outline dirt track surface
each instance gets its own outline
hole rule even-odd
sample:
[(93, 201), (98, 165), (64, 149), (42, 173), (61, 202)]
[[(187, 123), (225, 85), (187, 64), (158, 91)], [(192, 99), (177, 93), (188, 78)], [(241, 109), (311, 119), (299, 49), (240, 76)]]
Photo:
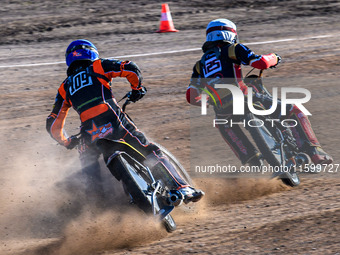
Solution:
[[(298, 40), (269, 44), (250, 45), (256, 53), (278, 52), (284, 59), (278, 69), (266, 71), (266, 77), (289, 79), (307, 78), (308, 84), (300, 84), (311, 90), (312, 100), (306, 105), (313, 115), (310, 119), (322, 145), (334, 158), (336, 163), (340, 163), (339, 135), (340, 131), (339, 104), (340, 44), (339, 1), (239, 1), (237, 5), (227, 1), (214, 1), (214, 4), (201, 1), (169, 1), (175, 25), (179, 33), (157, 34), (161, 5), (156, 1), (125, 1), (123, 5), (115, 1), (2, 1), (0, 8), (0, 125), (1, 135), (0, 198), (0, 254), (192, 254), (339, 254), (340, 180), (330, 173), (301, 176), (302, 184), (294, 189), (283, 186), (278, 180), (254, 179), (233, 179), (195, 178), (197, 186), (205, 190), (207, 195), (201, 203), (177, 210), (174, 214), (179, 229), (169, 235), (150, 219), (129, 208), (122, 207), (121, 189), (117, 183), (108, 189), (112, 198), (99, 206), (86, 203), (77, 174), (79, 167), (76, 151), (68, 151), (55, 143), (45, 131), (45, 120), (51, 109), (57, 88), (65, 77), (65, 64), (2, 68), (3, 66), (24, 65), (35, 63), (52, 63), (63, 61), (65, 48), (73, 39), (86, 38), (94, 42), (103, 57), (109, 57), (197, 48), (204, 42), (204, 28), (211, 19), (225, 17), (236, 22), (242, 43), (294, 38)], [(174, 153), (186, 168), (190, 170), (190, 109), (185, 100), (185, 92), (193, 65), (200, 57), (200, 51), (194, 51), (129, 58), (139, 65), (144, 75), (144, 83), (149, 89), (148, 94), (142, 101), (129, 106), (129, 113), (142, 131)], [(128, 84), (122, 79), (112, 82), (116, 97), (120, 99), (128, 90)], [(66, 121), (68, 134), (76, 134), (79, 121), (74, 111)], [(239, 164), (230, 150), (225, 144), (225, 156), (230, 164)], [(107, 174), (108, 187), (115, 181)], [(303, 39), (326, 34), (325, 38)]]

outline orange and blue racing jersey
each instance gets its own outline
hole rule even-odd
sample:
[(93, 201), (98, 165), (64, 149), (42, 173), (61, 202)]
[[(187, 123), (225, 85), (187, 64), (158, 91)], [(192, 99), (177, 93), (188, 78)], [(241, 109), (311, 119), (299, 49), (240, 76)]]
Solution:
[(62, 145), (67, 146), (70, 141), (64, 132), (64, 124), (69, 110), (72, 106), (76, 110), (80, 117), (81, 122), (83, 123), (109, 110), (110, 106), (108, 102), (113, 100), (113, 94), (111, 90), (111, 79), (117, 77), (125, 77), (130, 83), (133, 90), (141, 89), (142, 77), (140, 70), (136, 64), (130, 61), (123, 61), (107, 59), (99, 59), (93, 62), (81, 61), (79, 65), (68, 69), (68, 76), (61, 85), (58, 90), (52, 112), (48, 117), (46, 123), (47, 130), (54, 139)]
[[(186, 97), (188, 102), (195, 105), (200, 105), (199, 99), (200, 97), (200, 89), (204, 88), (207, 84), (206, 83), (209, 79), (214, 81), (213, 84), (216, 84), (224, 78), (232, 78), (234, 84), (242, 90), (244, 94), (247, 94), (247, 87), (243, 80), (241, 69), (241, 65), (249, 65), (258, 69), (266, 69), (270, 67), (275, 66), (278, 62), (276, 55), (273, 53), (265, 55), (257, 55), (245, 45), (237, 43), (234, 44), (226, 42), (221, 43), (211, 42), (207, 42), (202, 46), (204, 54), (201, 59), (194, 66), (190, 84), (187, 90)], [(214, 89), (212, 84), (211, 86), (207, 86), (208, 89)]]

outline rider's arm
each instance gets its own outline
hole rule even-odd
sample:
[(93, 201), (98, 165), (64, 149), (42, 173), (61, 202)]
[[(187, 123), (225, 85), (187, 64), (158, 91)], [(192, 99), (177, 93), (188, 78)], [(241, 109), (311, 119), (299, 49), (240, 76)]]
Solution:
[(72, 140), (65, 136), (63, 128), (64, 128), (65, 120), (71, 105), (70, 103), (66, 101), (65, 97), (64, 82), (59, 89), (53, 107), (52, 111), (48, 117), (47, 116), (46, 124), (46, 128), (51, 137), (57, 141), (58, 143), (67, 147), (70, 143), (71, 141)]
[(134, 62), (130, 61), (125, 61), (113, 60), (105, 59), (100, 63), (102, 63), (102, 67), (106, 77), (111, 80), (112, 78), (117, 77), (124, 77), (130, 82), (132, 90), (138, 90), (141, 88), (142, 82), (142, 77), (141, 72), (139, 68)]
[(266, 69), (277, 65), (279, 60), (276, 54), (274, 53), (263, 55), (257, 55), (247, 47), (245, 45), (241, 44), (237, 44), (236, 46), (235, 44), (235, 57), (244, 65), (249, 65), (255, 68), (260, 69)]
[(200, 70), (200, 61), (198, 61), (194, 66), (192, 75), (191, 80), (186, 92), (186, 98), (187, 100), (190, 104), (199, 106), (201, 105), (200, 98), (200, 94), (199, 88), (202, 87), (201, 82), (200, 84), (201, 79)]

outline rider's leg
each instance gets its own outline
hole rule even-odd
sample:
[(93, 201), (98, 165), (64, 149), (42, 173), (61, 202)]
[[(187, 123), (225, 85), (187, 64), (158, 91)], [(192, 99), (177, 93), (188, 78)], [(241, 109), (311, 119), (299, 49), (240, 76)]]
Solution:
[[(172, 179), (175, 187), (179, 190), (183, 188), (190, 188), (192, 194), (184, 195), (184, 199), (188, 198), (188, 201), (198, 201), (204, 194), (203, 192), (190, 187), (190, 186), (181, 176), (164, 155), (162, 155), (158, 147), (148, 141), (144, 134), (140, 132), (134, 123), (125, 113), (121, 111), (120, 107), (112, 100), (106, 100), (109, 105), (111, 110), (104, 114), (100, 115), (96, 121), (96, 125), (97, 127), (107, 123), (112, 125), (112, 132), (108, 133), (105, 137), (111, 139), (118, 140), (122, 139), (142, 153), (144, 157), (152, 157), (157, 161), (165, 166), (164, 168), (170, 179)], [(93, 123), (89, 123), (90, 127), (92, 127)], [(83, 130), (87, 130), (85, 126)], [(196, 200), (191, 198), (195, 198), (196, 196)]]
[[(166, 155), (164, 155), (160, 149), (156, 145), (151, 143), (149, 146), (152, 147), (152, 153), (148, 154), (148, 155), (145, 161), (148, 166), (150, 166), (150, 169), (156, 169), (158, 170), (153, 172), (154, 176), (160, 175), (160, 176), (164, 182), (167, 182), (167, 185), (175, 190), (178, 190), (182, 195), (185, 203), (192, 202), (196, 202), (200, 200), (204, 195), (204, 191), (196, 189), (188, 184), (176, 169), (170, 162)], [(162, 164), (160, 166), (157, 164)]]
[(261, 155), (258, 151), (253, 145), (238, 125), (233, 125), (231, 128), (229, 124), (219, 124), (217, 126), (223, 138), (233, 151), (240, 160), (242, 164), (248, 164), (258, 166), (262, 166)]
[[(128, 143), (144, 154), (146, 158), (145, 163), (152, 169), (158, 169), (153, 173), (157, 179), (157, 175), (159, 175), (163, 181), (164, 177), (168, 182), (169, 186), (181, 192), (183, 196), (185, 203), (192, 202), (197, 202), (204, 196), (204, 192), (196, 189), (190, 186), (184, 179), (176, 169), (170, 162), (168, 158), (162, 153), (159, 147), (154, 144), (149, 142), (143, 133), (137, 130), (132, 130), (134, 131), (127, 132), (123, 139)], [(158, 164), (161, 164), (161, 167), (154, 167)]]
[[(306, 152), (311, 158), (314, 164), (329, 164), (333, 162), (332, 157), (323, 150), (313, 130), (310, 122), (307, 116), (295, 105), (287, 105), (287, 116), (281, 116), (281, 102), (282, 101), (278, 100), (277, 110), (271, 115), (275, 118), (283, 120), (284, 119), (293, 119), (297, 122), (297, 126), (291, 128), (293, 135), (300, 150)], [(262, 95), (260, 99), (263, 104), (268, 110), (272, 104), (272, 98), (268, 96), (264, 96)], [(259, 99), (259, 97), (256, 98)]]
[(96, 149), (88, 146), (82, 143), (79, 149), (81, 166), (82, 168), (82, 173), (84, 177), (85, 181), (85, 191), (87, 198), (90, 202), (95, 202), (96, 204), (99, 200), (104, 198), (104, 193), (102, 183), (101, 172), (101, 168), (98, 159), (100, 154)]
[(313, 130), (310, 122), (307, 116), (295, 105), (290, 105), (288, 114), (287, 119), (294, 119), (299, 124), (296, 126), (291, 128), (293, 134), (295, 138), (300, 149), (306, 152), (311, 158), (314, 164), (329, 164), (333, 162), (332, 157), (323, 150)]

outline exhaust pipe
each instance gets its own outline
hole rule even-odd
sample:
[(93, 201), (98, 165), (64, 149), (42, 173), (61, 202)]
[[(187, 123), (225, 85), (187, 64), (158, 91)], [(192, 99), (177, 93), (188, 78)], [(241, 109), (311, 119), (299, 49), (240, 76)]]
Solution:
[(311, 160), (309, 156), (305, 153), (298, 153), (295, 158), (296, 162), (298, 166), (304, 166), (305, 164), (309, 164), (307, 165), (311, 164)]
[(183, 197), (181, 193), (178, 191), (170, 191), (169, 193), (168, 202), (171, 204), (169, 205), (178, 206), (182, 203), (183, 200)]

